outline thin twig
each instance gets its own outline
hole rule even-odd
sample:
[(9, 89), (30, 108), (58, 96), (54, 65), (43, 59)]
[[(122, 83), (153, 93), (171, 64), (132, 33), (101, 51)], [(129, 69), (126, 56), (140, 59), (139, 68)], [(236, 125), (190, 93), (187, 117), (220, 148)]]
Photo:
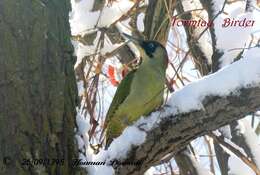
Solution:
[(228, 143), (224, 141), (225, 140), (220, 137), (219, 137), (212, 133), (207, 134), (218, 143), (222, 145), (231, 151), (247, 165), (257, 174), (255, 175), (260, 175), (260, 171), (257, 166), (256, 166), (254, 162), (253, 162), (247, 157), (243, 154), (237, 149)]

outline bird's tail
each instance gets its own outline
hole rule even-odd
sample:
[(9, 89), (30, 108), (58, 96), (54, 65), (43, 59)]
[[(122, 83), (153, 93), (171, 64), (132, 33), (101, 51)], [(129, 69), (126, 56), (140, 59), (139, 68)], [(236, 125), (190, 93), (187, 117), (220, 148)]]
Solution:
[(106, 140), (105, 144), (105, 148), (106, 150), (111, 143), (112, 143), (113, 139), (119, 137), (121, 134), (123, 130), (126, 126), (117, 118), (113, 118), (109, 123), (107, 127), (106, 126), (105, 135), (105, 140)]
[(113, 139), (111, 138), (107, 139), (106, 138), (105, 149), (106, 151), (111, 143), (112, 143)]

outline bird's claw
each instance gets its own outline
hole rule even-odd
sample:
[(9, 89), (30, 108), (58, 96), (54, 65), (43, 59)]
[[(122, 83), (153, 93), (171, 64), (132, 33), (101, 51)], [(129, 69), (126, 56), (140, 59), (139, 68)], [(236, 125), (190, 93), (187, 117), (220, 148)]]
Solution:
[(164, 105), (159, 107), (158, 108), (157, 110), (164, 112), (165, 112), (166, 107), (167, 108), (170, 108), (171, 106), (167, 104)]

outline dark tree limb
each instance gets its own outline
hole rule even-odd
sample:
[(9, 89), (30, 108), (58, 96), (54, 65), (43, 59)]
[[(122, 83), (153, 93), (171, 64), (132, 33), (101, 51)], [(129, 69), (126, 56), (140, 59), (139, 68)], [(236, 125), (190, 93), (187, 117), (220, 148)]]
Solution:
[(210, 136), (211, 137), (216, 141), (222, 145), (227, 148), (231, 151), (238, 157), (247, 165), (257, 174), (255, 175), (260, 175), (260, 171), (254, 162), (247, 157), (242, 153), (241, 152), (241, 151), (237, 149), (228, 143), (226, 142), (225, 141), (222, 137), (219, 137), (213, 134), (209, 134)]
[(148, 133), (145, 143), (144, 143), (138, 147), (133, 148), (125, 161), (130, 161), (137, 160), (142, 162), (142, 166), (125, 166), (117, 168), (117, 174), (122, 174), (126, 175), (131, 174), (142, 174), (150, 167), (157, 163), (162, 158), (169, 153), (176, 153), (185, 147), (191, 141), (198, 137), (206, 134), (211, 131), (221, 127), (241, 118), (248, 114), (257, 110), (260, 105), (260, 86), (252, 88), (244, 88), (239, 90), (240, 94), (239, 96), (232, 94), (225, 97), (213, 96), (206, 97), (203, 101), (204, 110), (193, 111), (191, 112), (167, 117), (158, 126)]
[[(229, 168), (228, 165), (228, 160), (230, 156), (221, 146), (219, 143), (214, 140), (214, 147), (216, 155), (216, 156), (220, 170), (221, 174), (224, 175), (228, 175)], [(224, 138), (223, 134), (221, 137)]]
[(94, 3), (92, 10), (93, 11), (101, 10), (104, 6), (106, 1), (104, 0), (95, 0)]
[(175, 160), (177, 165), (178, 165), (180, 174), (183, 175), (199, 175), (197, 169), (193, 164), (192, 160), (190, 156), (191, 156), (191, 152), (187, 149), (189, 148), (187, 146), (185, 149), (177, 153), (174, 157)]
[(246, 139), (246, 137), (242, 131), (241, 130), (239, 126), (239, 125), (238, 121), (235, 121), (230, 124), (231, 135), (232, 135), (231, 141), (233, 142), (244, 150), (246, 154), (252, 161), (252, 162), (256, 164), (256, 160), (253, 154), (249, 144)]
[[(214, 26), (213, 26), (209, 28), (210, 36), (211, 36), (212, 46), (213, 53), (211, 59), (212, 63), (211, 68), (211, 72), (216, 72), (220, 67), (220, 59), (223, 55), (224, 54), (221, 50), (217, 48), (217, 40)], [(221, 174), (224, 175), (228, 175), (229, 168), (228, 165), (228, 160), (230, 156), (215, 140), (214, 143), (214, 148), (216, 153), (216, 157), (219, 165)], [(215, 15), (215, 14), (220, 12), (214, 11), (214, 5), (212, 0), (200, 0), (201, 3), (203, 7), (207, 12), (209, 21), (214, 21)], [(225, 5), (225, 3), (222, 8), (222, 10), (224, 9)]]
[[(184, 26), (184, 28), (186, 32), (187, 38), (187, 42), (190, 49), (190, 51), (194, 59), (196, 70), (197, 68), (202, 75), (207, 75), (210, 71), (211, 67), (209, 62), (208, 61), (209, 58), (206, 57), (206, 55), (201, 48), (201, 46), (198, 40), (200, 37), (201, 33), (196, 31), (196, 29), (191, 26)], [(191, 12), (186, 12), (182, 3), (177, 3), (176, 10), (177, 8), (178, 15), (181, 19), (188, 20), (192, 20), (193, 18)]]
[[(213, 54), (211, 58), (212, 62), (212, 64), (211, 68), (213, 72), (216, 72), (220, 67), (220, 59), (223, 55), (224, 53), (220, 50), (217, 47), (217, 40), (214, 26), (209, 28), (212, 44)], [(214, 21), (215, 17), (215, 14), (219, 12), (214, 11), (214, 5), (212, 0), (200, 0), (201, 3), (204, 9), (206, 9), (208, 16), (209, 21)], [(222, 11), (224, 9), (225, 5), (224, 3)]]
[(156, 0), (150, 0), (149, 3), (146, 13), (145, 20), (145, 29), (144, 33), (147, 38), (147, 39), (160, 41), (162, 44), (166, 44), (168, 37), (169, 30), (171, 26), (171, 16), (173, 13), (173, 4), (176, 4), (175, 0), (164, 0), (160, 1)]

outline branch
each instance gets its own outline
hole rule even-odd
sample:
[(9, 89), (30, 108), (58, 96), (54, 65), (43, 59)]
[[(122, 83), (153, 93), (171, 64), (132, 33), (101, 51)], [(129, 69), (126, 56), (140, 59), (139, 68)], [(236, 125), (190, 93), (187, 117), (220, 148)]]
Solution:
[[(196, 68), (199, 70), (202, 75), (207, 75), (210, 71), (210, 61), (208, 61), (212, 58), (207, 58), (206, 53), (205, 54), (202, 48), (203, 46), (199, 41), (199, 40), (204, 34), (208, 29), (208, 27), (206, 27), (201, 33), (202, 28), (194, 28), (190, 26), (184, 26), (184, 28), (186, 32), (187, 38), (187, 42), (190, 48), (188, 52), (190, 52), (194, 58)], [(182, 19), (186, 20), (190, 20), (194, 19), (194, 17), (191, 12), (196, 9), (191, 9), (185, 10), (183, 3), (178, 3), (177, 6), (178, 16)], [(207, 46), (210, 47), (212, 46)]]
[[(260, 107), (260, 59), (256, 58), (239, 60), (230, 66), (185, 87), (181, 90), (174, 93), (168, 103), (169, 107), (165, 106), (162, 111), (153, 113), (149, 116), (141, 119), (134, 126), (139, 126), (143, 122), (147, 124), (147, 128), (140, 131), (141, 135), (135, 130), (127, 128), (120, 137), (114, 140), (111, 144), (107, 152), (107, 160), (116, 159), (125, 162), (141, 162), (141, 166), (119, 166), (116, 170), (117, 174), (142, 174), (150, 167), (156, 164), (169, 153), (176, 153), (185, 147), (191, 141), (198, 137), (206, 134), (210, 131), (214, 130), (231, 122), (241, 118), (255, 111)], [(134, 147), (130, 145), (140, 145)], [(250, 70), (246, 69), (250, 67)], [(235, 76), (239, 74), (241, 76)]]
[(243, 154), (237, 149), (228, 143), (222, 138), (217, 136), (212, 133), (210, 133), (209, 136), (213, 138), (216, 141), (231, 151), (238, 157), (247, 165), (257, 174), (255, 175), (260, 175), (260, 171), (257, 166), (256, 166), (254, 162), (253, 162), (247, 157)]
[(208, 97), (203, 100), (204, 110), (193, 111), (185, 114), (181, 114), (169, 117), (162, 121), (159, 126), (155, 128), (147, 135), (145, 143), (138, 147), (133, 149), (126, 161), (137, 160), (142, 161), (142, 166), (139, 167), (135, 166), (125, 166), (119, 169), (119, 174), (143, 174), (148, 168), (152, 166), (164, 156), (171, 152), (176, 153), (191, 141), (200, 136), (205, 135), (209, 131), (211, 131), (243, 117), (249, 113), (254, 112), (260, 105), (260, 87), (253, 88), (249, 88), (239, 89), (241, 95), (237, 96), (233, 94), (226, 97), (222, 97), (214, 96)]
[(154, 0), (150, 0), (149, 3), (146, 13), (145, 19), (144, 24), (145, 22), (145, 29), (144, 34), (147, 38), (147, 39), (160, 41), (160, 43), (164, 44), (167, 42), (169, 30), (171, 26), (171, 13), (172, 15), (174, 9), (172, 4), (175, 4), (175, 0), (171, 0), (163, 1), (165, 0), (160, 1)]

